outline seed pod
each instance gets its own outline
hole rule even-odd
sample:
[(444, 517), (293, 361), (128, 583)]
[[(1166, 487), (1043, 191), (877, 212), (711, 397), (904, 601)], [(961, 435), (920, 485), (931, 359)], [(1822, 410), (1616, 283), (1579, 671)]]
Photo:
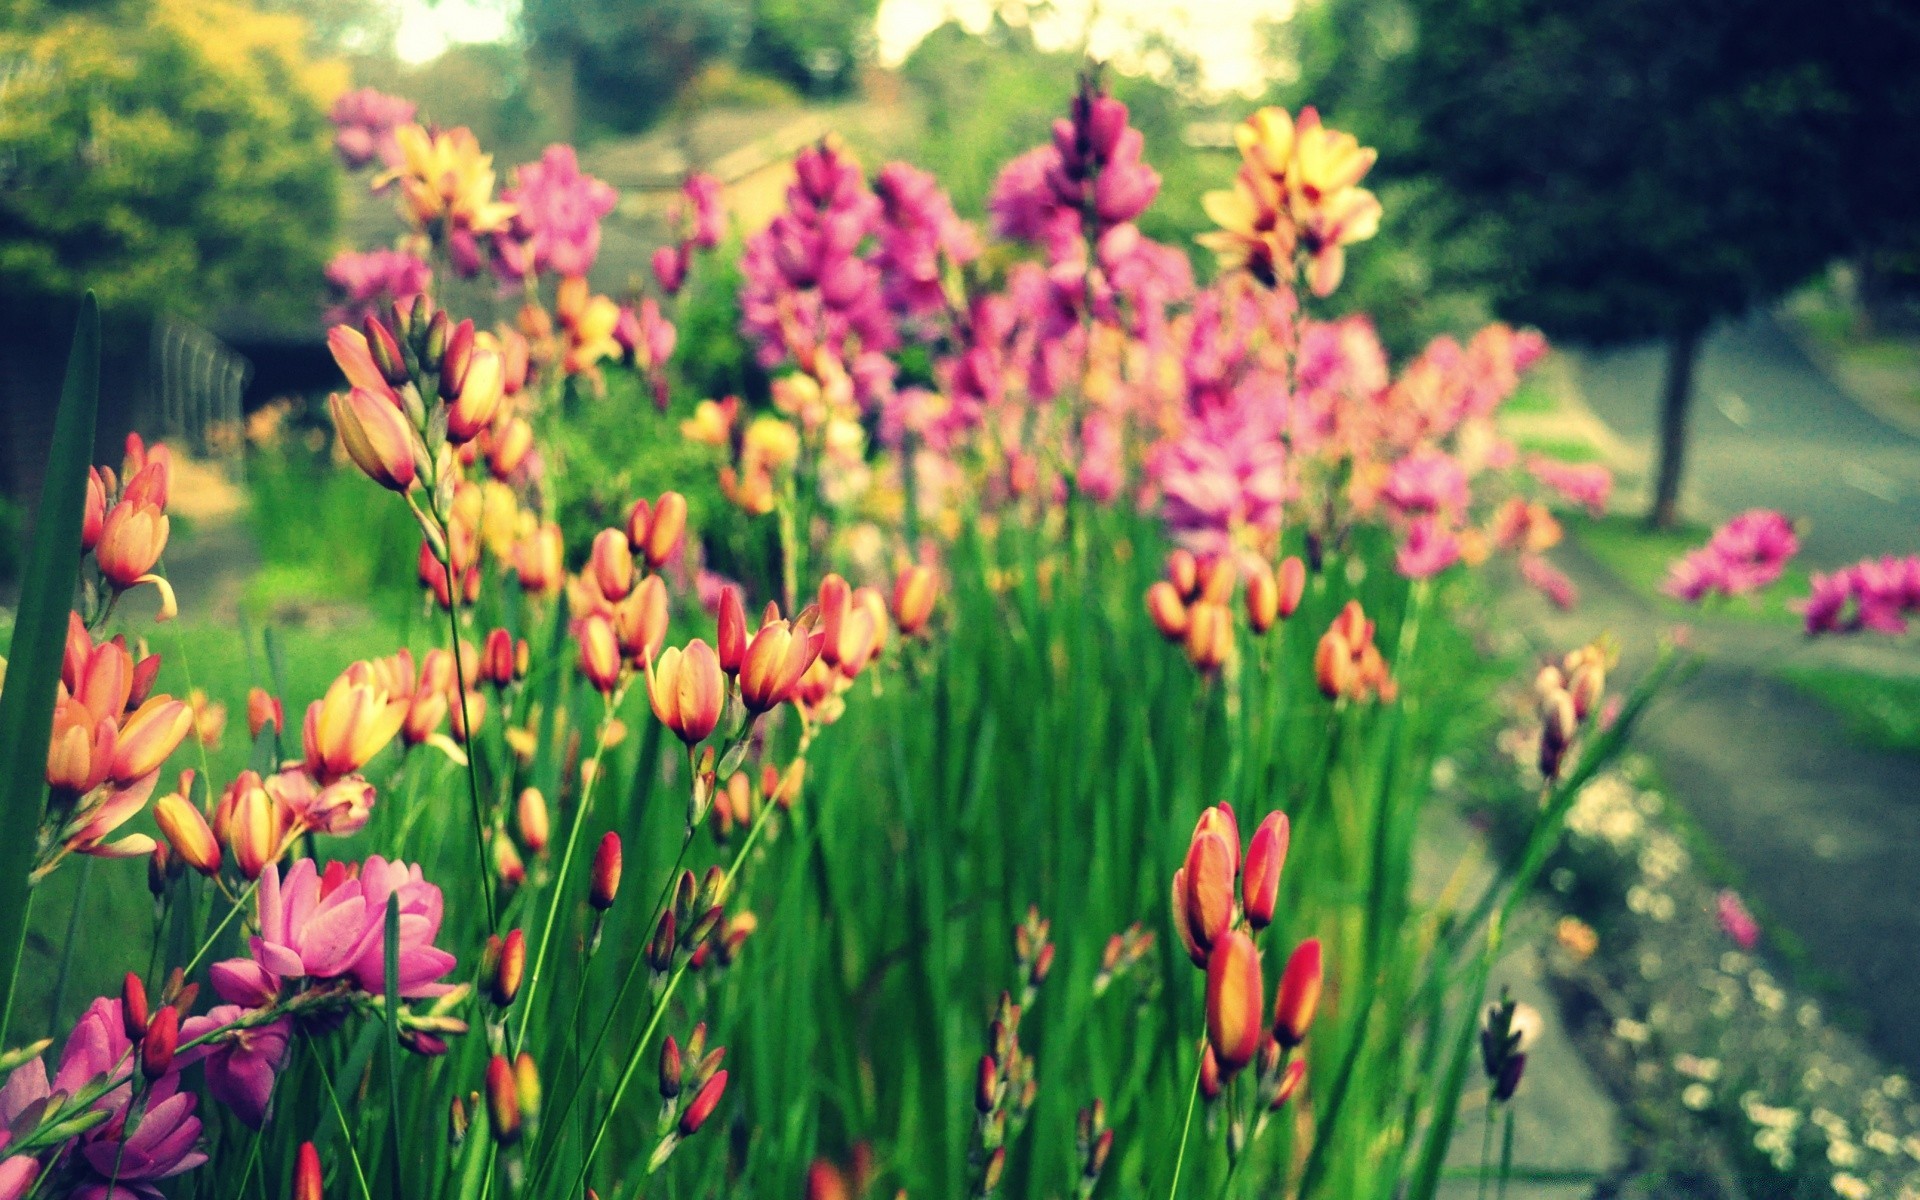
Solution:
[(709, 1119), (724, 1093), (728, 1076), (727, 1071), (721, 1070), (708, 1079), (682, 1113), (678, 1126), (678, 1132), (682, 1138), (693, 1136)]
[(622, 869), (622, 844), (617, 832), (608, 831), (601, 839), (593, 860), (589, 901), (592, 907), (602, 912), (609, 910), (615, 902), (620, 885)]

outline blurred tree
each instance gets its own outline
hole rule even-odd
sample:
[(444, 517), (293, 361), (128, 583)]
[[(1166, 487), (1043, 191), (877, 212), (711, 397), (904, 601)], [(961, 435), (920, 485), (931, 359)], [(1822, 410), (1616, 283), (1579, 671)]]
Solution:
[(1862, 168), (1870, 131), (1887, 127), (1875, 108), (1898, 72), (1890, 61), (1861, 79), (1855, 52), (1885, 37), (1910, 47), (1913, 17), (1890, 0), (1817, 7), (1742, 0), (1703, 5), (1680, 0), (1617, 0), (1608, 4), (1563, 5), (1544, 0), (1417, 0), (1408, 6), (1418, 23), (1406, 50), (1379, 73), (1378, 104), (1410, 122), (1399, 135), (1387, 123), (1384, 174), (1428, 174), (1444, 183), (1459, 213), (1493, 221), (1499, 258), (1493, 299), (1503, 313), (1570, 340), (1604, 345), (1658, 337), (1668, 346), (1651, 523), (1668, 526), (1676, 517), (1695, 358), (1710, 322), (1775, 297), (1854, 244), (1885, 203), (1862, 190), (1862, 171), (1887, 189), (1909, 160), (1874, 149), (1883, 162)]
[[(748, 0), (523, 0), (520, 25), (533, 56), (548, 69), (550, 87), (564, 94), (555, 102), (563, 127), (586, 125), (627, 133), (647, 127), (665, 113), (676, 97), (707, 63), (739, 48), (748, 33)], [(583, 129), (563, 129), (564, 136), (578, 139)]]
[(786, 81), (804, 93), (814, 95), (838, 95), (849, 91), (855, 81), (859, 64), (869, 56), (873, 22), (880, 0), (750, 0), (750, 31), (742, 56), (743, 67)]

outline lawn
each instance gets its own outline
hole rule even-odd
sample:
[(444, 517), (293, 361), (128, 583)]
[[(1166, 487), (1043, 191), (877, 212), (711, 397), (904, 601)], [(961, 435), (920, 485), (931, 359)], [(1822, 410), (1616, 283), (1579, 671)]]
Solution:
[(1780, 677), (1839, 716), (1854, 737), (1868, 745), (1908, 753), (1920, 754), (1920, 676), (1892, 676), (1834, 667), (1793, 667), (1780, 670)]
[(1635, 591), (1657, 602), (1674, 615), (1701, 613), (1738, 620), (1793, 623), (1801, 620), (1789, 604), (1807, 592), (1806, 570), (1789, 565), (1781, 580), (1760, 594), (1694, 608), (1665, 595), (1660, 588), (1673, 561), (1706, 543), (1713, 530), (1691, 523), (1672, 530), (1651, 530), (1637, 517), (1614, 513), (1598, 519), (1575, 514), (1562, 517), (1569, 534), (1605, 567)]

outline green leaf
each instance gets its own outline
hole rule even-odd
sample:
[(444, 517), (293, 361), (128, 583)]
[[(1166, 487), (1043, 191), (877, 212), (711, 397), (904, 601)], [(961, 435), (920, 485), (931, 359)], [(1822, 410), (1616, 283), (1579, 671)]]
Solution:
[(7, 747), (7, 763), (0, 767), (0, 1043), (5, 1043), (29, 915), (29, 883), (45, 792), (45, 760), (70, 608), (79, 568), (81, 535), (98, 404), (100, 337), (97, 301), (90, 291), (83, 300), (70, 354), (17, 619), (9, 651), (8, 686), (0, 694), (0, 746)]
[(385, 915), (384, 942), (384, 982), (385, 1014), (389, 1028), (386, 1049), (392, 1143), (389, 1159), (392, 1165), (394, 1196), (405, 1195), (400, 1176), (404, 1142), (402, 1137), (398, 1080), (400, 1056), (400, 997), (398, 977), (400, 915), (400, 902), (396, 891), (389, 896)]

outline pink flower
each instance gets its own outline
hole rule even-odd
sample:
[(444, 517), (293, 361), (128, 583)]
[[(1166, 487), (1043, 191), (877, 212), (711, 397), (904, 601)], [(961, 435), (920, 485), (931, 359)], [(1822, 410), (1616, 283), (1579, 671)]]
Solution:
[(684, 244), (658, 246), (651, 258), (651, 268), (662, 291), (669, 297), (677, 296), (685, 283), (690, 264), (688, 253)]
[(345, 975), (381, 939), (382, 927), (370, 914), (362, 885), (341, 862), (329, 863), (324, 880), (312, 859), (301, 859), (289, 868), (283, 883), (277, 865), (269, 865), (259, 879), (257, 908), (260, 931), (250, 942), (253, 959), (266, 971), (278, 978), (334, 979)]
[(1404, 539), (1396, 552), (1396, 572), (1409, 579), (1426, 579), (1438, 574), (1459, 560), (1460, 550), (1458, 538), (1442, 524), (1437, 516), (1426, 514), (1415, 518), (1409, 526)]
[(1829, 574), (1813, 573), (1809, 597), (1799, 603), (1808, 635), (1868, 630), (1894, 635), (1905, 634), (1911, 614), (1920, 613), (1920, 554), (1899, 558), (1891, 556), (1864, 560)]
[(1392, 465), (1382, 493), (1387, 501), (1404, 515), (1456, 513), (1466, 508), (1470, 497), (1465, 472), (1453, 458), (1438, 450), (1423, 448), (1401, 458)]
[(427, 263), (413, 255), (399, 251), (381, 249), (365, 253), (346, 251), (336, 256), (325, 268), (325, 278), (335, 293), (337, 303), (326, 312), (327, 325), (347, 324), (359, 328), (368, 315), (378, 314), (390, 306), (409, 307), (415, 298), (431, 290), (432, 273)]
[(1518, 563), (1520, 573), (1524, 581), (1562, 611), (1570, 611), (1578, 604), (1578, 590), (1571, 580), (1546, 559), (1538, 555), (1527, 554), (1521, 556)]
[(904, 318), (922, 318), (942, 312), (947, 304), (943, 273), (946, 264), (964, 264), (978, 257), (980, 248), (971, 226), (956, 216), (950, 200), (932, 175), (904, 163), (892, 163), (882, 169), (875, 181), (875, 193), (881, 203), (881, 218), (877, 231), (879, 247), (873, 261), (882, 275), (882, 297), (894, 312)]
[(308, 773), (296, 768), (277, 773), (264, 781), (265, 790), (280, 806), (286, 828), (301, 828), (331, 836), (350, 836), (365, 827), (375, 800), (374, 788), (358, 775), (349, 775), (323, 787)]
[(394, 137), (394, 130), (414, 119), (417, 106), (402, 98), (384, 94), (371, 87), (344, 94), (336, 100), (328, 118), (336, 126), (335, 150), (349, 167), (359, 169), (377, 158), (387, 167), (399, 167), (404, 158)]
[(1047, 177), (1058, 160), (1058, 152), (1051, 146), (1042, 146), (1018, 156), (1003, 167), (987, 200), (995, 233), (1003, 238), (1043, 245), (1052, 260), (1069, 259), (1081, 233), (1079, 212), (1059, 201)]
[(1165, 450), (1152, 464), (1163, 495), (1163, 515), (1170, 529), (1185, 542), (1203, 549), (1224, 550), (1236, 529), (1245, 525), (1264, 530), (1277, 529), (1290, 488), (1283, 444), (1250, 422), (1228, 418), (1200, 422), (1192, 433)]
[(197, 1097), (179, 1091), (179, 1074), (171, 1073), (154, 1082), (142, 1096), (136, 1122), (130, 1132), (126, 1127), (130, 1114), (124, 1109), (106, 1124), (82, 1137), (81, 1161), (97, 1178), (86, 1181), (71, 1194), (78, 1200), (132, 1200), (161, 1200), (162, 1194), (154, 1184), (202, 1165), (208, 1158), (198, 1147), (202, 1126), (196, 1115)]
[(0, 1158), (0, 1200), (20, 1200), (27, 1195), (38, 1176), (39, 1166), (34, 1159), (22, 1156)]
[(586, 276), (592, 269), (600, 244), (600, 223), (617, 205), (618, 194), (610, 185), (581, 171), (575, 151), (570, 145), (557, 144), (548, 146), (538, 161), (517, 167), (514, 186), (502, 192), (501, 201), (518, 206), (508, 233), (496, 240), (497, 272), (510, 281), (517, 281), (529, 273)]
[[(443, 895), (438, 887), (424, 881), (421, 867), (374, 856), (365, 861), (360, 878), (368, 911), (376, 929), (383, 933), (389, 896), (398, 896), (400, 913), (398, 946), (400, 957), (397, 973), (400, 995), (409, 998), (431, 997), (446, 994), (452, 986), (436, 983), (456, 966), (455, 956), (433, 945), (443, 919)], [(351, 964), (352, 975), (364, 990), (377, 993), (384, 989), (385, 953), (381, 936)]]
[(682, 196), (689, 209), (691, 220), (690, 244), (699, 249), (707, 250), (717, 247), (724, 231), (725, 217), (721, 182), (710, 174), (695, 171), (689, 174), (682, 186)]
[(1722, 930), (1742, 951), (1752, 951), (1758, 942), (1760, 933), (1758, 924), (1738, 894), (1730, 889), (1723, 889), (1717, 893), (1715, 901), (1715, 916)]
[(1601, 464), (1571, 464), (1537, 455), (1528, 458), (1527, 469), (1536, 479), (1572, 503), (1583, 506), (1596, 518), (1605, 514), (1613, 484), (1611, 472)]
[[(263, 1026), (239, 1029), (182, 1055), (182, 1066), (204, 1061), (209, 1093), (233, 1111), (246, 1125), (257, 1130), (264, 1124), (276, 1076), (285, 1067), (292, 1030), (291, 1020), (284, 1018)], [(188, 1018), (181, 1026), (181, 1039), (188, 1042), (234, 1024), (247, 1010), (238, 1004), (216, 1006), (205, 1015)]]
[[(1072, 103), (1070, 118), (1056, 119), (1051, 143), (1015, 158), (1002, 171), (988, 200), (996, 231), (1005, 238), (1040, 243), (1056, 264), (1079, 256), (1082, 235), (1097, 239), (1106, 229), (1135, 220), (1151, 203), (1160, 188), (1160, 177), (1142, 161), (1143, 136), (1128, 124), (1128, 108), (1086, 80)], [(1082, 230), (1083, 213), (1093, 215), (1097, 228)]]
[(1731, 596), (1751, 593), (1776, 581), (1800, 546), (1790, 521), (1775, 511), (1756, 509), (1738, 515), (1715, 532), (1707, 545), (1671, 563), (1663, 591), (1692, 604), (1712, 594)]

